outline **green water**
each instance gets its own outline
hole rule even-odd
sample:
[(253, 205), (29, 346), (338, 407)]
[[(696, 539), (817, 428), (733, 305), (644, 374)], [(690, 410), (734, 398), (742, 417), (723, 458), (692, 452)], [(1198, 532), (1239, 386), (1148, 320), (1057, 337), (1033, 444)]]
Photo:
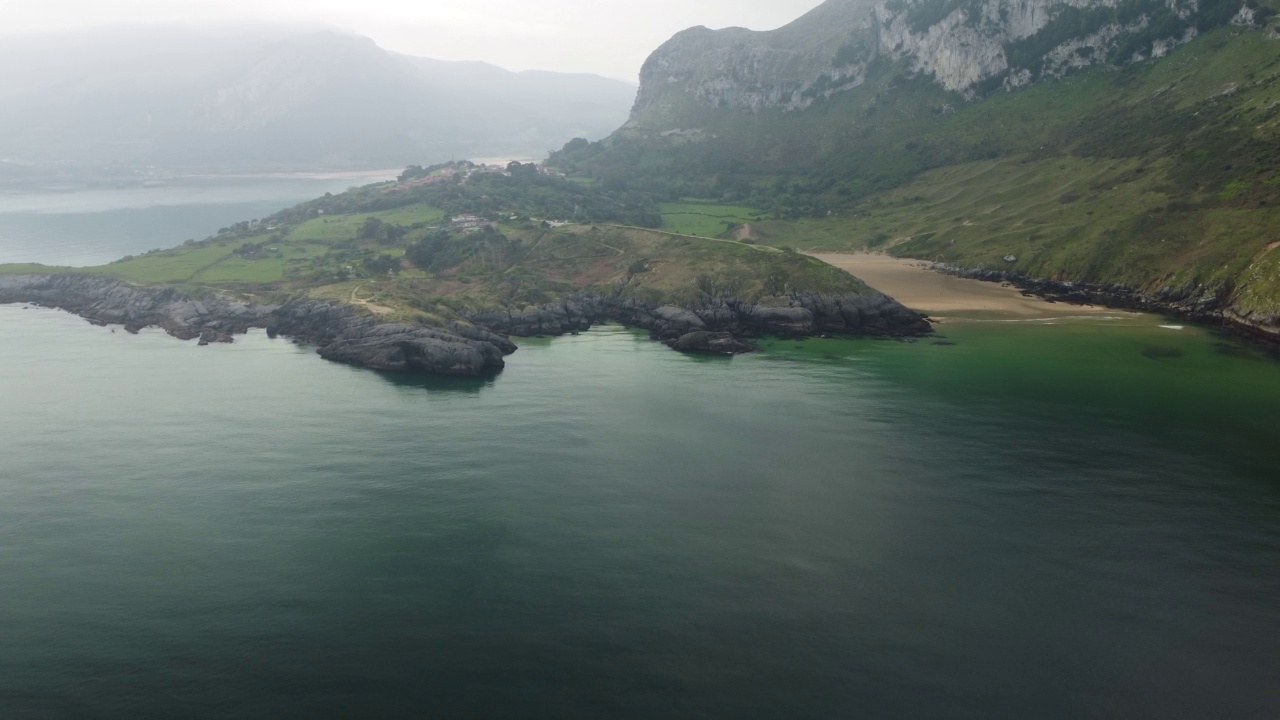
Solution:
[(1140, 429), (1148, 436), (1165, 441), (1202, 443), (1205, 452), (1242, 455), (1240, 459), (1270, 468), (1280, 439), (1280, 365), (1269, 348), (1253, 346), (1230, 336), (1150, 316), (1109, 319), (962, 323), (940, 326), (937, 338), (918, 341), (934, 351), (905, 348), (899, 342), (865, 341), (772, 342), (766, 346), (774, 353), (811, 362), (866, 366), (891, 373), (893, 378), (940, 399), (969, 406), (1015, 407), (1021, 412)]
[(1280, 364), (1198, 329), (1164, 330), (1154, 321), (946, 326), (947, 345), (885, 341), (775, 341), (762, 353), (730, 359), (682, 356), (623, 328), (603, 328), (571, 338), (526, 341), (502, 374), (487, 380), (403, 379), (326, 363), (304, 348), (254, 335), (228, 347), (200, 348), (153, 333), (130, 337), (51, 311), (0, 306), (0, 717), (516, 717), (1277, 718), (1280, 704)]

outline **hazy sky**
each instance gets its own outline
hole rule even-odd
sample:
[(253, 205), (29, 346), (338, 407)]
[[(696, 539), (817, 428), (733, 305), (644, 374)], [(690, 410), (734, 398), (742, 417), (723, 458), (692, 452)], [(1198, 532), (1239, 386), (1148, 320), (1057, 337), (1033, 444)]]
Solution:
[(58, 31), (108, 25), (151, 23), (223, 23), (247, 21), (304, 22), (336, 26), (370, 36), (387, 49), (442, 59), (485, 60), (514, 70), (537, 69), (592, 72), (633, 80), (647, 54), (677, 31), (696, 25), (722, 27), (735, 25), (767, 30), (783, 25), (819, 4), (820, 0), (101, 0), (0, 0), (0, 32), (17, 33)]

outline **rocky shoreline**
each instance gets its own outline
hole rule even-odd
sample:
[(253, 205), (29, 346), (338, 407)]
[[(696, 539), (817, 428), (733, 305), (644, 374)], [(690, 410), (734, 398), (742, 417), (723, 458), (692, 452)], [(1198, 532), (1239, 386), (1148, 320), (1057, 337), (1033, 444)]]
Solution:
[(99, 325), (117, 324), (134, 333), (146, 327), (157, 327), (182, 340), (198, 339), (201, 345), (231, 342), (234, 336), (256, 328), (315, 347), (324, 359), (381, 371), (476, 376), (497, 372), (505, 366), (505, 357), (518, 349), (508, 336), (559, 335), (587, 330), (597, 323), (613, 321), (649, 330), (652, 336), (678, 350), (690, 352), (739, 353), (755, 349), (742, 339), (764, 335), (805, 336), (836, 334), (911, 336), (932, 332), (927, 320), (880, 293), (828, 295), (798, 292), (767, 306), (735, 298), (708, 299), (692, 307), (663, 306), (622, 297), (575, 292), (558, 302), (516, 312), (494, 310), (473, 315), (468, 323), (454, 322), (442, 327), (384, 322), (350, 305), (314, 299), (295, 299), (279, 305), (257, 305), (220, 294), (192, 297), (175, 288), (134, 286), (89, 274), (0, 276), (0, 304), (29, 303), (65, 310)]
[(614, 321), (650, 331), (652, 337), (674, 346), (687, 336), (696, 335), (683, 343), (683, 347), (692, 348), (702, 345), (697, 339), (709, 335), (727, 336), (738, 343), (741, 353), (750, 346), (741, 339), (772, 335), (806, 337), (833, 334), (898, 337), (928, 334), (932, 329), (926, 319), (881, 293), (852, 294), (791, 293), (774, 305), (759, 304), (732, 297), (706, 298), (691, 306), (658, 305), (620, 296), (605, 296), (583, 292), (571, 294), (559, 302), (515, 312), (498, 310), (475, 314), (470, 318), (476, 324), (507, 335), (523, 336), (556, 335), (587, 330), (599, 322)]
[(100, 325), (117, 324), (134, 333), (146, 327), (159, 327), (175, 338), (187, 340), (198, 339), (201, 344), (232, 342), (233, 336), (261, 327), (272, 336), (284, 336), (318, 348), (318, 353), (326, 359), (383, 371), (467, 375), (478, 375), (502, 369), (505, 355), (515, 352), (517, 346), (508, 339), (482, 329), (458, 324), (443, 328), (382, 323), (348, 305), (309, 299), (296, 300), (280, 305), (254, 305), (217, 294), (196, 299), (173, 288), (136, 287), (108, 279), (84, 275), (55, 275), (47, 276), (0, 276), (0, 303), (31, 303), (65, 310)]
[(1099, 305), (1119, 309), (1170, 315), (1203, 324), (1220, 326), (1234, 333), (1280, 346), (1280, 313), (1267, 315), (1239, 311), (1230, 304), (1228, 293), (1222, 290), (1206, 292), (1194, 287), (1174, 288), (1165, 287), (1150, 293), (1125, 285), (1080, 283), (1036, 278), (1019, 273), (981, 268), (965, 268), (952, 265), (932, 264), (934, 269), (953, 276), (999, 283), (1009, 283), (1026, 295), (1038, 297), (1049, 301), (1081, 305)]

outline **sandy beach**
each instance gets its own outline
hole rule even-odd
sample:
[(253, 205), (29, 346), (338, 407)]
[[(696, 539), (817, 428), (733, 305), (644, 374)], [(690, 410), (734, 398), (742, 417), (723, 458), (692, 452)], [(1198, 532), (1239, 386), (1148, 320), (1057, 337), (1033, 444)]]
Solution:
[(920, 261), (868, 253), (823, 253), (814, 256), (850, 273), (909, 307), (939, 320), (954, 319), (987, 320), (1032, 320), (1070, 317), (1129, 316), (1134, 314), (1102, 307), (1052, 303), (1039, 298), (1023, 296), (1017, 288), (989, 282), (959, 278), (936, 272)]

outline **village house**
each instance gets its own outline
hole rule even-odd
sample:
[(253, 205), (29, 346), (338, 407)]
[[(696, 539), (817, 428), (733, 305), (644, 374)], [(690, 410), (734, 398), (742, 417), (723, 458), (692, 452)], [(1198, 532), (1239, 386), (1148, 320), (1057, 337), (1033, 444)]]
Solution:
[(470, 214), (465, 214), (451, 218), (451, 223), (455, 229), (460, 230), (465, 233), (475, 232), (486, 227), (492, 227), (491, 221), (476, 215)]

